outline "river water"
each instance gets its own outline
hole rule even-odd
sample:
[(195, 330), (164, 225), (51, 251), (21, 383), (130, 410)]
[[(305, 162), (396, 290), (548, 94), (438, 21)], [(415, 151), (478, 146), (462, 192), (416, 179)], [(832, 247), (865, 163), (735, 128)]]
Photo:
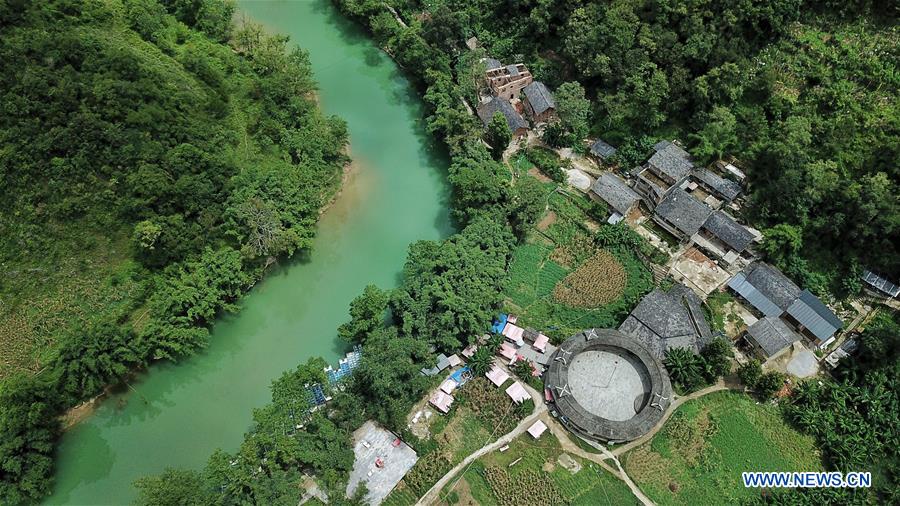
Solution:
[(157, 473), (168, 467), (200, 468), (215, 449), (236, 450), (251, 421), (251, 411), (269, 400), (270, 381), (312, 356), (322, 356), (333, 364), (345, 350), (334, 334), (337, 326), (347, 319), (348, 303), (370, 282), (384, 288), (396, 286), (408, 245), (415, 240), (441, 238), (452, 232), (447, 213), (446, 159), (426, 133), (420, 100), (393, 62), (353, 25), (341, 18), (328, 0), (264, 1), (239, 1), (241, 12), (274, 32), (285, 34), (309, 52), (323, 110), (347, 120), (355, 169), (340, 196), (322, 218), (310, 259), (277, 267), (242, 300), (240, 313), (219, 319), (213, 329), (208, 350), (181, 363), (154, 366), (124, 392), (107, 399), (92, 416), (64, 434), (57, 458), (56, 485), (48, 504), (127, 504), (136, 497), (132, 482), (140, 476)]

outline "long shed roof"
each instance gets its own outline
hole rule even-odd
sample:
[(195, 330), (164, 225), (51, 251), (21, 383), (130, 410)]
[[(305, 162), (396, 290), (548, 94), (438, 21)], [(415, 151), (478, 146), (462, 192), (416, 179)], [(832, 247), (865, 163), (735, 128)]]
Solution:
[(719, 210), (712, 213), (702, 227), (707, 230), (735, 251), (739, 253), (744, 251), (752, 241), (754, 237), (752, 233), (725, 213)]
[(798, 298), (788, 307), (787, 311), (793, 318), (816, 336), (819, 340), (824, 341), (828, 339), (839, 329), (843, 326), (843, 322), (819, 299), (808, 290), (803, 290)]

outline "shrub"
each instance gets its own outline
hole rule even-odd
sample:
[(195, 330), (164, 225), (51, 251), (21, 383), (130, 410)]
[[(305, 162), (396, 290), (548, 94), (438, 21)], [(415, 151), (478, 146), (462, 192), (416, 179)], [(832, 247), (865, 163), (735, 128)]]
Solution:
[(525, 154), (529, 161), (535, 165), (538, 169), (556, 182), (562, 182), (566, 180), (566, 175), (562, 168), (566, 163), (554, 152), (545, 148), (535, 147), (530, 147), (525, 150)]

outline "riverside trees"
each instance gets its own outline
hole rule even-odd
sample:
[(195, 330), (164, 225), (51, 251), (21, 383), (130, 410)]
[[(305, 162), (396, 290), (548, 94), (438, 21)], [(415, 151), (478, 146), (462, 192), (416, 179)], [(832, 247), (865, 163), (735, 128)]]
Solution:
[[(308, 249), (320, 209), (337, 188), (345, 158), (346, 130), (341, 120), (321, 115), (313, 99), (314, 84), (306, 55), (298, 48), (288, 50), (285, 38), (265, 36), (256, 26), (237, 30), (234, 49), (223, 44), (232, 33), (233, 3), (216, 0), (116, 0), (109, 2), (22, 2), (0, 5), (0, 102), (4, 103), (0, 132), (0, 263), (11, 272), (39, 272), (45, 275), (9, 277), (0, 287), (0, 318), (7, 323), (16, 307), (33, 307), (32, 319), (54, 321), (28, 340), (26, 333), (1, 336), (3, 342), (18, 339), (26, 357), (41, 356), (26, 374), (14, 376), (27, 365), (4, 359), (0, 375), (0, 503), (35, 502), (47, 493), (59, 413), (154, 360), (189, 355), (206, 343), (208, 325), (254, 282), (270, 259)], [(61, 317), (38, 301), (69, 290), (93, 297), (87, 311)], [(110, 243), (119, 253), (105, 270), (86, 267), (105, 263)], [(68, 261), (75, 265), (68, 276), (58, 267)]]

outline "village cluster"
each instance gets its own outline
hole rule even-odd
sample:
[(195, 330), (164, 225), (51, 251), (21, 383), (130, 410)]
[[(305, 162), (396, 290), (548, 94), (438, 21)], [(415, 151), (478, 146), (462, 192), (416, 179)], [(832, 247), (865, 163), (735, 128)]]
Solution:
[[(668, 350), (683, 347), (697, 354), (720, 333), (711, 328), (704, 311), (704, 299), (714, 293), (729, 293), (733, 297), (731, 330), (724, 335), (734, 346), (738, 363), (758, 358), (767, 369), (778, 370), (802, 379), (818, 373), (820, 361), (833, 367), (841, 357), (853, 352), (856, 345), (850, 334), (859, 317), (848, 326), (834, 310), (807, 289), (800, 287), (775, 267), (760, 260), (757, 249), (763, 234), (738, 220), (745, 176), (737, 161), (718, 161), (709, 168), (696, 166), (689, 153), (677, 141), (660, 141), (644, 164), (625, 170), (611, 163), (617, 149), (599, 138), (585, 144), (589, 157), (583, 157), (568, 172), (568, 184), (609, 208), (608, 224), (626, 224), (670, 258), (657, 274), (674, 282), (646, 293), (616, 329), (588, 328), (555, 345), (543, 331), (521, 325), (516, 315), (500, 313), (490, 325), (491, 334), (485, 334), (454, 355), (439, 354), (433, 367), (421, 369), (423, 375), (440, 379), (411, 416), (409, 429), (426, 426), (433, 417), (450, 413), (459, 390), (475, 377), (467, 363), (481, 346), (490, 346), (492, 334), (504, 337), (484, 377), (514, 403), (546, 403), (550, 414), (575, 435), (591, 444), (614, 445), (638, 439), (660, 424), (675, 395), (663, 361)], [(486, 127), (498, 111), (506, 119), (515, 144), (541, 143), (539, 136), (529, 133), (555, 118), (556, 104), (550, 88), (535, 79), (523, 63), (504, 65), (495, 59), (485, 58), (485, 81), (489, 90), (475, 110)], [(380, 504), (418, 461), (417, 453), (399, 437), (370, 421), (354, 434), (356, 462), (347, 489), (348, 497), (364, 482), (369, 504)], [(869, 293), (893, 305), (900, 287), (867, 270), (863, 278)], [(335, 385), (359, 362), (358, 349), (327, 375)], [(526, 430), (536, 440), (549, 428), (538, 418)], [(317, 406), (327, 402), (320, 384), (310, 386)], [(536, 379), (544, 385), (541, 392), (530, 386)], [(516, 378), (526, 369), (532, 378)]]

